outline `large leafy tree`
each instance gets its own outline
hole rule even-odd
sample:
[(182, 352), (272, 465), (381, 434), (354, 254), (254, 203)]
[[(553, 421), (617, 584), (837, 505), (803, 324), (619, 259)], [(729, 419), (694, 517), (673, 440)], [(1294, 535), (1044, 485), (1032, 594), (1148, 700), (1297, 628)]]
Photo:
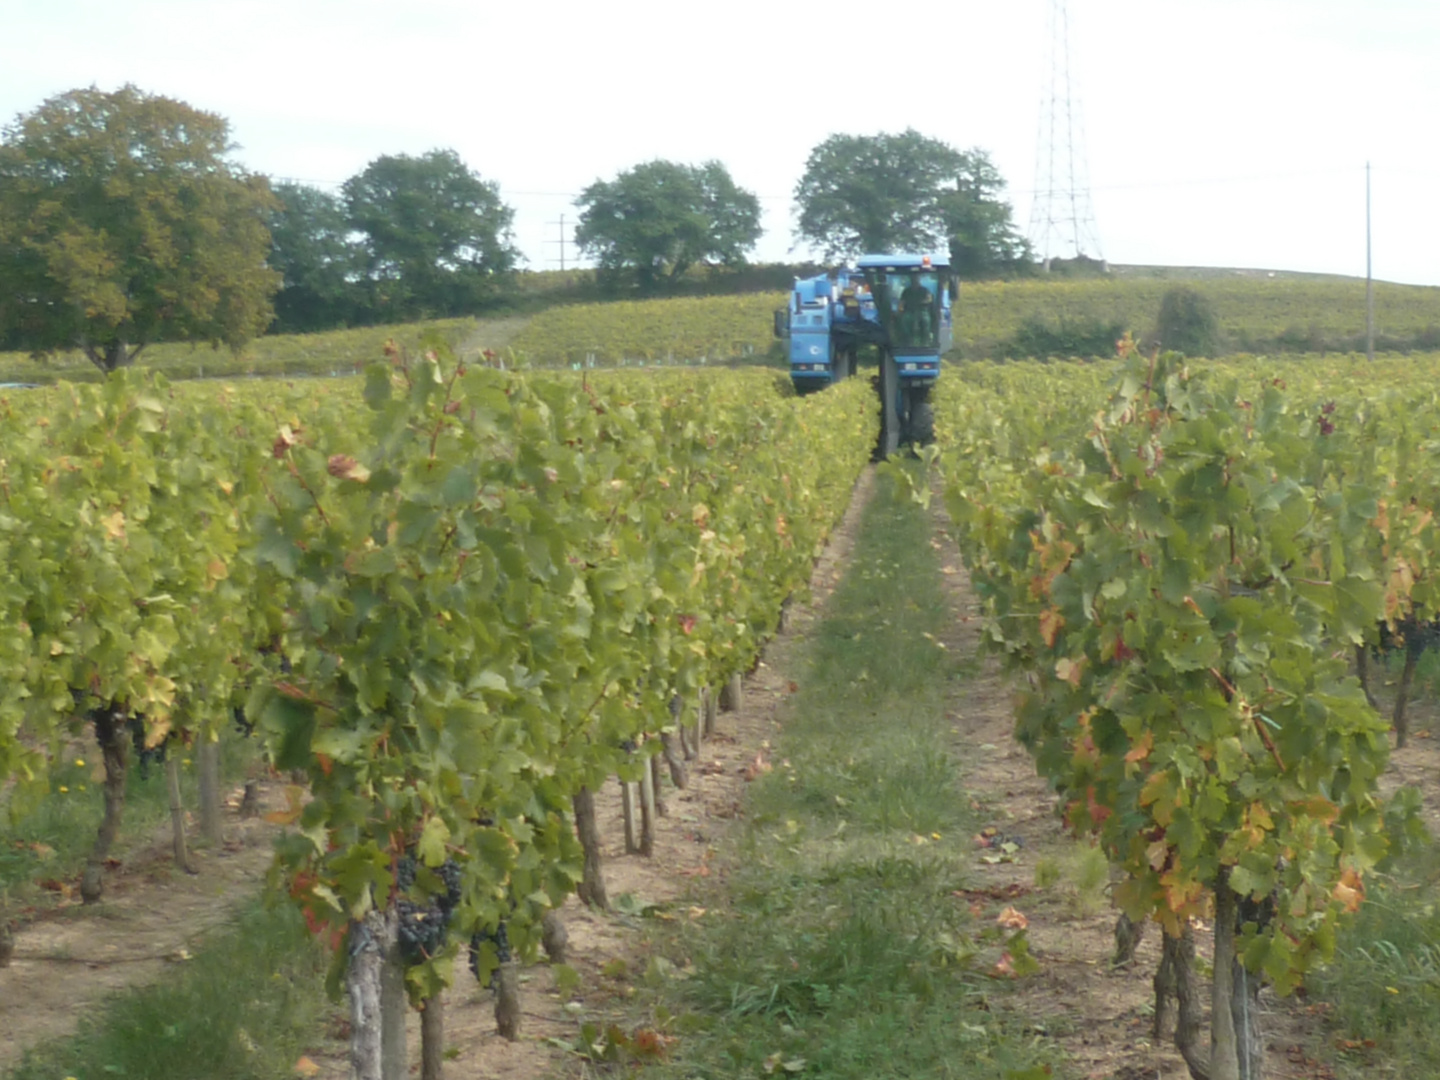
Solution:
[(963, 278), (981, 278), (1010, 274), (1034, 267), (1032, 248), (1014, 225), (1012, 205), (1004, 198), (1005, 181), (982, 149), (960, 152), (961, 164), (939, 202), (939, 214), (953, 269)]
[(283, 285), (275, 300), (276, 326), (283, 331), (317, 331), (358, 321), (365, 315), (358, 280), (364, 270), (364, 254), (352, 233), (341, 199), (319, 189), (299, 183), (281, 183), (274, 188), (279, 204), (268, 223), (273, 244), (268, 264), (283, 275)]
[(922, 251), (949, 247), (956, 270), (967, 276), (979, 276), (1018, 264), (1029, 252), (1013, 227), (1011, 206), (1002, 199), (1004, 182), (983, 150), (962, 151), (910, 129), (901, 133), (866, 136), (836, 134), (813, 148), (795, 192), (799, 235), (820, 248), (828, 259), (850, 258), (865, 252)]
[(497, 183), (481, 179), (451, 150), (434, 150), (421, 156), (389, 155), (374, 159), (363, 172), (344, 182), (343, 195), (350, 227), (363, 235), (366, 274), (374, 286), (377, 309), (387, 316), (464, 314), (491, 297), (520, 257), (510, 241), (514, 211), (501, 200)]
[(264, 265), (270, 242), (264, 219), (274, 205), (265, 179), (247, 174), (230, 161), (229, 123), (218, 115), (128, 85), (108, 94), (93, 87), (58, 95), (6, 128), (0, 141), (0, 336), (39, 354), (77, 347), (105, 372), (132, 363), (147, 344), (158, 339), (201, 341), (238, 348), (269, 325), (279, 275)]
[(714, 160), (695, 167), (657, 159), (634, 167), (608, 181), (598, 180), (587, 187), (575, 204), (583, 211), (575, 237), (582, 250), (596, 259), (602, 272), (634, 271), (640, 289), (648, 291), (676, 281), (691, 267), (702, 263), (741, 266), (761, 234), (759, 201), (753, 193), (737, 186), (723, 164)]

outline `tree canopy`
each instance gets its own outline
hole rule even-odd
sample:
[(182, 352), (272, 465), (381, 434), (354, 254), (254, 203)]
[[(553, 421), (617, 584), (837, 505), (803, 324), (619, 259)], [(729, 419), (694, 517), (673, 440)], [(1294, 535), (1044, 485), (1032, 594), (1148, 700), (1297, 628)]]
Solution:
[(813, 148), (795, 192), (799, 235), (819, 247), (828, 259), (844, 259), (868, 252), (925, 251), (949, 247), (953, 267), (964, 276), (979, 276), (1014, 267), (1028, 258), (1028, 248), (1014, 228), (1011, 207), (1002, 198), (1004, 182), (983, 149), (962, 151), (910, 129), (901, 133), (866, 136), (836, 134)]
[(375, 291), (375, 304), (381, 313), (396, 316), (451, 315), (467, 313), (495, 293), (503, 276), (514, 268), (519, 256), (510, 239), (514, 212), (501, 200), (497, 183), (482, 180), (451, 150), (434, 150), (422, 156), (388, 155), (373, 160), (363, 172), (344, 182), (343, 195), (350, 228), (362, 233), (366, 273)]
[(274, 188), (279, 205), (268, 220), (272, 243), (269, 265), (283, 275), (283, 285), (275, 300), (276, 329), (283, 332), (313, 331), (344, 325), (365, 318), (358, 280), (364, 270), (364, 253), (352, 232), (341, 199), (320, 189), (297, 183), (280, 183)]
[(633, 271), (642, 290), (649, 291), (680, 278), (690, 267), (703, 263), (740, 266), (761, 235), (759, 201), (754, 194), (737, 186), (723, 164), (713, 160), (696, 167), (657, 159), (633, 167), (610, 181), (596, 180), (575, 200), (582, 213), (575, 239), (583, 251), (595, 258), (602, 272)]
[(55, 96), (5, 129), (0, 142), (0, 336), (38, 353), (78, 347), (104, 371), (130, 364), (149, 342), (160, 339), (203, 341), (238, 348), (269, 325), (279, 275), (264, 265), (270, 242), (264, 218), (275, 207), (265, 179), (247, 174), (230, 162), (229, 123), (220, 116), (127, 85), (110, 94), (91, 87)]

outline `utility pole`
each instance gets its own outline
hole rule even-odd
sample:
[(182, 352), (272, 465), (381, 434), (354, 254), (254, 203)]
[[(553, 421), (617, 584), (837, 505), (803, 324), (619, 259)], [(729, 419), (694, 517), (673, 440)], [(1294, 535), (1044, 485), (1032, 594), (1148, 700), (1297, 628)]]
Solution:
[(1374, 358), (1374, 300), (1371, 247), (1371, 165), (1367, 160), (1366, 169), (1366, 317), (1367, 335), (1367, 360), (1373, 364)]
[[(558, 243), (560, 248), (559, 267), (562, 272), (566, 269), (566, 257), (565, 253), (567, 241), (566, 224), (566, 216), (562, 213), (557, 222), (551, 222), (547, 224), (559, 226), (560, 236)], [(557, 241), (549, 241), (549, 243), (557, 243)]]
[(1049, 0), (1047, 71), (1040, 109), (1040, 128), (1037, 140), (1036, 172), (1029, 230), (1030, 243), (1048, 271), (1055, 256), (1091, 257), (1105, 264), (1099, 243), (1089, 188), (1079, 96), (1072, 85), (1069, 40), (1069, 24), (1066, 0)]

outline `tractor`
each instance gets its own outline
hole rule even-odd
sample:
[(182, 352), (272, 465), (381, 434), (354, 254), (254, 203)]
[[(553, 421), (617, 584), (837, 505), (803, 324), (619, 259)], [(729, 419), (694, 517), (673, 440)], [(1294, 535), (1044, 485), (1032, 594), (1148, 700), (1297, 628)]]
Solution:
[(882, 421), (877, 457), (889, 457), (903, 444), (920, 447), (933, 441), (933, 411), (927, 398), (940, 372), (940, 358), (952, 345), (952, 303), (958, 296), (957, 281), (949, 271), (949, 259), (933, 255), (889, 254), (861, 256), (855, 263), (812, 278), (797, 279), (787, 308), (775, 312), (775, 336), (789, 341), (790, 376), (798, 393), (809, 393), (856, 374), (864, 347), (869, 346), (877, 359)]

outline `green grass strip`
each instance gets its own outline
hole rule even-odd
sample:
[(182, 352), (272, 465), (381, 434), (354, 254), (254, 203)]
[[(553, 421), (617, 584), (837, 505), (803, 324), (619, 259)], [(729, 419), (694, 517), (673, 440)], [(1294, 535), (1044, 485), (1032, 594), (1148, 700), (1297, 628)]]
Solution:
[(950, 752), (946, 700), (961, 690), (966, 663), (937, 644), (949, 619), (930, 522), (923, 509), (898, 499), (884, 476), (867, 510), (850, 567), (809, 644), (808, 666), (773, 757), (776, 767), (752, 787), (741, 832), (728, 854), (722, 894), (703, 899), (712, 909), (679, 931), (667, 947), (687, 978), (670, 980), (654, 1013), (679, 1036), (671, 1054), (651, 1075), (695, 1078), (784, 1075), (880, 1080), (891, 1077), (1005, 1078), (1039, 1076), (1045, 1048), (999, 1015), (1005, 984), (982, 974), (1002, 949), (997, 928), (979, 924), (951, 893), (971, 879), (973, 819)]
[(209, 940), (189, 961), (153, 985), (113, 996), (82, 1019), (76, 1035), (32, 1049), (8, 1080), (114, 1080), (178, 1080), (197, 1076), (212, 1080), (259, 1080), (292, 1075), (300, 1054), (315, 1050), (322, 1019), (329, 1007), (323, 987), (327, 955), (307, 933), (299, 913), (286, 902), (268, 908), (256, 904), (240, 913), (232, 928)]
[(1339, 1055), (1334, 1067), (1341, 1078), (1440, 1076), (1440, 908), (1435, 899), (1440, 877), (1440, 854), (1428, 847), (1405, 853), (1391, 875), (1379, 875), (1355, 919), (1338, 936), (1334, 960), (1307, 980), (1311, 1002), (1320, 1002)]

